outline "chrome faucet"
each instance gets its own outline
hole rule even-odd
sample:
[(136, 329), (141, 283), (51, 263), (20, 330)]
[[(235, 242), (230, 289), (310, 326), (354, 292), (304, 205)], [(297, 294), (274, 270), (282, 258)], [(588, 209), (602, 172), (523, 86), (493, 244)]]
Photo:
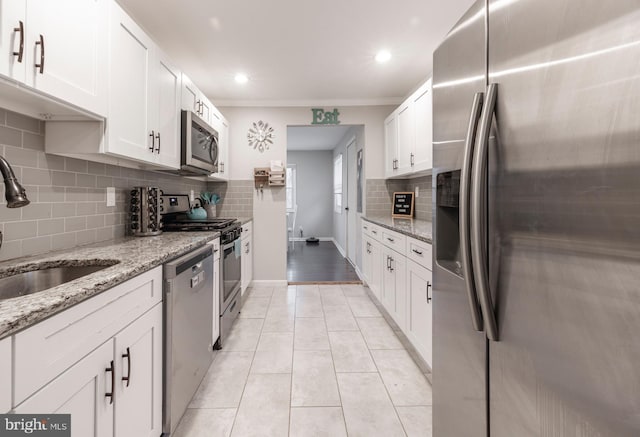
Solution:
[[(20, 184), (16, 178), (12, 168), (6, 159), (0, 156), (0, 172), (4, 178), (5, 192), (5, 197), (7, 201), (7, 208), (19, 208), (28, 205), (30, 202), (26, 196), (26, 191)], [(2, 244), (3, 239), (2, 234), (0, 231), (0, 248)]]

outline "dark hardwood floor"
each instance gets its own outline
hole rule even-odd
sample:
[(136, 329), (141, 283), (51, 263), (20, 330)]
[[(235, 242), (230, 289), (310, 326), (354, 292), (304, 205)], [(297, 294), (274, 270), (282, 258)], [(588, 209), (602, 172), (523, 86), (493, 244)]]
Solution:
[(293, 243), (289, 241), (289, 249), (287, 259), (287, 275), (289, 283), (301, 283), (310, 282), (319, 283), (328, 282), (351, 283), (361, 283), (353, 267), (346, 258), (343, 257), (337, 249), (333, 242), (326, 242), (322, 241), (316, 244), (308, 244), (303, 241)]

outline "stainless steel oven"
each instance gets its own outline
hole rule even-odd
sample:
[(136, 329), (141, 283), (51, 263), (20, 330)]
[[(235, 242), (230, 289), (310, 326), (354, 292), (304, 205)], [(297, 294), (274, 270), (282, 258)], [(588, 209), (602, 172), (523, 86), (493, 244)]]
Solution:
[(240, 299), (241, 277), (241, 259), (242, 253), (240, 241), (241, 227), (236, 221), (236, 224), (221, 231), (221, 245), (222, 251), (220, 259), (221, 282), (220, 287), (220, 341), (219, 346), (222, 347), (234, 321), (238, 316), (241, 304)]

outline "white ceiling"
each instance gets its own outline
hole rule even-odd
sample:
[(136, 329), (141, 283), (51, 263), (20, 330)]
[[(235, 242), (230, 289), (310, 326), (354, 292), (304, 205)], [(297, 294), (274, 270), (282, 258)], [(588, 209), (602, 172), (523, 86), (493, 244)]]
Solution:
[[(397, 104), (430, 75), (432, 68), (432, 52), (473, 0), (241, 0), (118, 0), (182, 69), (217, 106), (238, 105), (277, 105), (368, 104)], [(373, 57), (382, 47), (392, 52), (392, 60), (385, 64), (377, 64)], [(234, 75), (241, 70), (251, 78), (243, 87), (234, 82)]]
[(327, 150), (333, 150), (343, 137), (344, 137), (351, 126), (301, 126), (291, 127), (287, 127), (287, 151), (304, 151)]

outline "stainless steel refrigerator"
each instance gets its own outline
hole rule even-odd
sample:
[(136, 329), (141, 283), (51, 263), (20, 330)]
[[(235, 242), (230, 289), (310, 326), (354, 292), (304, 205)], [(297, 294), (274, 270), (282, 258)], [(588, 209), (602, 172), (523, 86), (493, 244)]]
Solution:
[(433, 91), (434, 202), (433, 423), (434, 437), (640, 436), (640, 2), (636, 0), (489, 0), (476, 2), (458, 22), (434, 54)]

